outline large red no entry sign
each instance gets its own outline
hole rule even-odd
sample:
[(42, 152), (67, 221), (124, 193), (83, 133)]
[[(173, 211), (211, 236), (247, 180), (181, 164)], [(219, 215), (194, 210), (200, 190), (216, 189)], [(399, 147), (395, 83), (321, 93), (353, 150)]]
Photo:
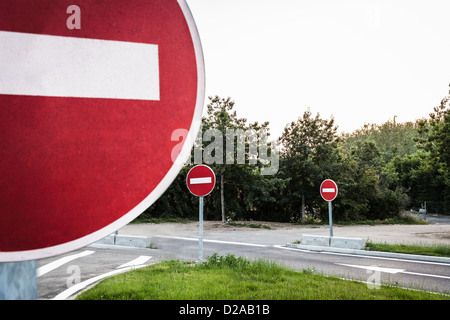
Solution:
[[(66, 1), (42, 0), (5, 0), (0, 2), (0, 262), (37, 259), (70, 251), (91, 243), (113, 232), (134, 219), (148, 207), (166, 190), (178, 173), (184, 161), (172, 161), (171, 152), (181, 142), (171, 140), (172, 132), (179, 128), (197, 131), (200, 125), (204, 95), (204, 68), (200, 42), (193, 18), (184, 0), (111, 0), (107, 1), (77, 0), (74, 6)], [(184, 144), (184, 150), (193, 146)]]

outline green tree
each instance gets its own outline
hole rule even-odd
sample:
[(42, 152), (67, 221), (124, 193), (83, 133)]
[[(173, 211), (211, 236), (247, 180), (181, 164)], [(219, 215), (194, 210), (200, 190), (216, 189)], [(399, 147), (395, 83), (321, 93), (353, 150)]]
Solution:
[(434, 112), (430, 113), (430, 117), (428, 121), (423, 120), (419, 122), (419, 126), (418, 131), (421, 136), (425, 136), (425, 138), (416, 139), (419, 148), (428, 152), (430, 156), (430, 160), (435, 164), (442, 164), (447, 172), (450, 167), (450, 90), (448, 95), (442, 99), (440, 105), (434, 108)]
[[(235, 102), (229, 98), (221, 98), (217, 95), (208, 97), (210, 101), (207, 106), (207, 116), (203, 118), (202, 129), (204, 133), (202, 143), (203, 159), (216, 173), (220, 198), (220, 211), (221, 220), (225, 222), (227, 214), (230, 218), (245, 219), (254, 219), (259, 217), (264, 204), (275, 202), (272, 192), (284, 182), (278, 178), (273, 180), (269, 177), (261, 175), (261, 170), (264, 166), (260, 159), (262, 151), (261, 145), (267, 141), (262, 141), (261, 135), (263, 131), (269, 138), (270, 134), (268, 126), (269, 122), (260, 123), (256, 122), (247, 124), (247, 119), (238, 117), (234, 108)], [(273, 151), (268, 147), (268, 153)]]
[(350, 149), (355, 147), (365, 142), (372, 142), (377, 148), (380, 154), (382, 163), (386, 164), (396, 156), (401, 157), (408, 154), (412, 154), (417, 151), (416, 144), (414, 140), (419, 137), (417, 130), (417, 124), (412, 122), (400, 123), (396, 122), (396, 115), (393, 119), (379, 125), (375, 124), (366, 124), (360, 129), (355, 130), (353, 133), (345, 133), (341, 135), (341, 141)]
[(418, 148), (424, 151), (423, 162), (418, 169), (415, 170), (415, 177), (421, 181), (421, 188), (426, 190), (421, 197), (415, 200), (426, 201), (432, 201), (441, 204), (435, 207), (435, 211), (439, 211), (447, 213), (450, 202), (450, 90), (448, 95), (441, 100), (439, 106), (434, 107), (429, 119), (420, 121), (418, 131), (421, 137), (416, 139)]
[[(311, 212), (318, 199), (318, 190), (320, 183), (328, 172), (328, 178), (332, 177), (329, 165), (333, 152), (337, 145), (337, 137), (336, 133), (337, 129), (334, 125), (334, 119), (328, 120), (321, 119), (319, 113), (313, 118), (309, 108), (296, 122), (292, 122), (286, 126), (280, 140), (283, 146), (280, 165), (284, 178), (289, 179), (286, 186), (287, 190), (283, 202), (282, 202), (292, 214), (294, 220), (299, 217), (297, 208), (301, 208), (301, 219), (304, 223), (306, 216), (306, 208), (309, 207)], [(328, 166), (328, 170), (323, 170), (326, 163)], [(310, 201), (306, 205), (306, 199)]]

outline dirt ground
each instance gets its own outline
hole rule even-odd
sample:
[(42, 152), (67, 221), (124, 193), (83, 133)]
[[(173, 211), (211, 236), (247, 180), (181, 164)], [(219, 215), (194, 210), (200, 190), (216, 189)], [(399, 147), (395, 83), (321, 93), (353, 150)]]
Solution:
[[(430, 223), (426, 225), (363, 225), (349, 226), (333, 225), (334, 237), (351, 237), (360, 238), (376, 242), (412, 244), (443, 244), (450, 245), (450, 219), (445, 218), (443, 219), (430, 219)], [(211, 236), (219, 238), (221, 234), (230, 236), (234, 238), (263, 238), (267, 239), (271, 238), (279, 244), (280, 241), (291, 241), (300, 240), (302, 234), (329, 235), (329, 225), (298, 225), (287, 223), (256, 221), (236, 221), (228, 224), (224, 224), (219, 221), (203, 221), (203, 228), (205, 237)], [(119, 234), (136, 235), (151, 237), (157, 235), (186, 236), (197, 236), (199, 228), (199, 222), (191, 222), (189, 223), (166, 223), (156, 224), (152, 223), (130, 224), (119, 230)]]

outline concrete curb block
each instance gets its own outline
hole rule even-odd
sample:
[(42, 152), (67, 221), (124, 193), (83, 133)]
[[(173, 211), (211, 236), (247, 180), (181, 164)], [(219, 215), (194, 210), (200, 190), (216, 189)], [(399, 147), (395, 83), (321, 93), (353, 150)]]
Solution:
[(148, 237), (142, 236), (136, 236), (120, 235), (116, 235), (115, 240), (115, 245), (128, 246), (136, 247), (145, 248), (149, 247), (150, 243), (150, 239)]
[(329, 236), (311, 235), (302, 235), (301, 242), (301, 243), (305, 245), (320, 246), (329, 247), (330, 245), (330, 238)]
[(330, 242), (330, 247), (336, 247), (340, 248), (353, 249), (360, 250), (364, 248), (365, 246), (365, 240), (361, 238), (353, 238), (335, 237), (331, 237)]
[(105, 244), (114, 245), (115, 239), (115, 235), (113, 234), (111, 234), (95, 242), (97, 244)]
[(361, 249), (365, 247), (365, 240), (361, 238), (334, 237), (304, 234), (301, 239), (301, 243), (304, 245), (320, 246), (329, 247), (334, 247), (350, 249)]
[(287, 243), (286, 247), (297, 249), (313, 251), (320, 252), (327, 252), (356, 255), (374, 257), (381, 257), (399, 259), (411, 260), (427, 262), (441, 263), (450, 265), (450, 258), (446, 257), (442, 257), (419, 255), (398, 253), (388, 252), (375, 251), (371, 251), (333, 247), (306, 245)]
[(150, 243), (150, 239), (149, 238), (144, 236), (140, 236), (122, 235), (110, 234), (104, 238), (99, 240), (94, 243), (97, 244), (103, 244), (112, 245), (127, 246), (134, 247), (145, 248), (149, 247)]

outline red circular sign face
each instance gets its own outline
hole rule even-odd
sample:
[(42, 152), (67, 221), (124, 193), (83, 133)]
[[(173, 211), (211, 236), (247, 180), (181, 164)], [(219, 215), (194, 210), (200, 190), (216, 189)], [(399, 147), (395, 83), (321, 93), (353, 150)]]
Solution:
[(323, 181), (320, 187), (320, 193), (323, 199), (327, 201), (333, 201), (336, 197), (338, 192), (338, 188), (336, 184), (333, 180), (328, 179)]
[(205, 196), (210, 193), (213, 189), (215, 185), (215, 175), (212, 169), (205, 165), (197, 165), (190, 170), (187, 176), (186, 181), (189, 191), (193, 194), (197, 196)]
[(189, 153), (192, 144), (172, 140), (172, 133), (178, 128), (189, 129), (194, 137), (200, 125), (204, 95), (204, 68), (200, 40), (188, 6), (184, 0), (110, 1), (76, 0), (74, 5), (65, 1), (43, 0), (0, 1), (0, 195), (0, 262), (38, 259), (71, 251), (103, 238), (133, 220), (154, 202), (167, 189), (182, 167), (185, 159), (172, 159), (172, 148), (182, 146), (180, 156)]

